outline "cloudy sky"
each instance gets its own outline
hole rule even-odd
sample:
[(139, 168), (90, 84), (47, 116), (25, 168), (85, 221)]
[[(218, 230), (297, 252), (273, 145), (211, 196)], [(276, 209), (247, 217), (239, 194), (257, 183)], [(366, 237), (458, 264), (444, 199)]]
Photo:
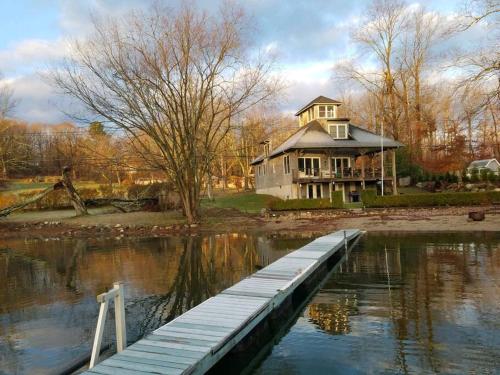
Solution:
[[(349, 39), (349, 32), (362, 22), (369, 1), (361, 0), (246, 0), (240, 2), (250, 16), (256, 29), (255, 38), (256, 47), (272, 50), (278, 57), (280, 72), (288, 83), (285, 102), (281, 106), (283, 111), (293, 111), (317, 95), (335, 96), (339, 94), (332, 76), (332, 66), (338, 62), (354, 56), (357, 52)], [(0, 71), (3, 75), (3, 81), (11, 85), (19, 102), (14, 117), (33, 122), (55, 123), (67, 119), (61, 110), (61, 100), (50, 86), (41, 79), (39, 72), (49, 67), (49, 61), (64, 56), (68, 39), (83, 37), (90, 31), (90, 14), (98, 14), (119, 16), (134, 8), (148, 7), (148, 1), (136, 0), (17, 0), (0, 2)], [(461, 2), (450, 0), (428, 1), (422, 0), (427, 10), (451, 17), (459, 8)], [(216, 1), (204, 0), (196, 3), (208, 9), (218, 6)], [(408, 6), (420, 6), (409, 1)], [(164, 1), (175, 6), (178, 2)]]

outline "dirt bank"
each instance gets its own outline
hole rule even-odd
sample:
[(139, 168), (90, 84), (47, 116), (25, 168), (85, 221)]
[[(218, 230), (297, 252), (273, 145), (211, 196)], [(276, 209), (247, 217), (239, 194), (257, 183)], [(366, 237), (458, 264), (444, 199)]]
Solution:
[[(203, 221), (199, 225), (187, 226), (179, 212), (142, 212), (126, 213), (116, 212), (112, 209), (101, 209), (91, 210), (91, 215), (83, 217), (74, 217), (74, 210), (34, 212), (23, 212), (0, 220), (0, 238), (25, 237), (60, 238), (69, 237), (108, 236), (120, 237), (125, 236), (164, 236), (175, 234), (210, 232), (227, 232), (244, 230), (259, 232), (295, 232), (299, 231), (321, 234), (344, 228), (357, 228), (371, 232), (394, 231), (454, 232), (459, 231), (500, 231), (500, 212), (492, 207), (455, 207), (449, 208), (403, 209), (336, 210), (326, 211), (293, 212), (274, 214), (266, 216), (243, 214), (235, 210), (228, 209), (220, 210), (209, 210), (205, 213)], [(468, 212), (480, 209), (486, 211), (486, 219), (481, 222), (472, 222), (467, 219)]]

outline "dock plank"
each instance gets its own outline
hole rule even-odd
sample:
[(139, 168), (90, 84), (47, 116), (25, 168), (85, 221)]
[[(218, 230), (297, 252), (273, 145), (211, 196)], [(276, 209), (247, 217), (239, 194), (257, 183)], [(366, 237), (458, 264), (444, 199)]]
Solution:
[(337, 251), (345, 246), (347, 241), (353, 240), (362, 233), (356, 229), (346, 229), (318, 238), (299, 249), (288, 254), (269, 265), (205, 301), (161, 327), (121, 352), (105, 360), (86, 373), (95, 375), (164, 374), (170, 375), (187, 374), (203, 374), (225, 355), (277, 306), (281, 303), (307, 278), (325, 261)]

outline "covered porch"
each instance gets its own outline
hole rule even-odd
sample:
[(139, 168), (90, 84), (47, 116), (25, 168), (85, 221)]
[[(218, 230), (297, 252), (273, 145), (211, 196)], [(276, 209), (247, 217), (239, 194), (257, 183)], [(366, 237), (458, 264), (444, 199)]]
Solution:
[(343, 191), (344, 203), (360, 202), (361, 191), (367, 188), (375, 188), (382, 194), (398, 194), (395, 148), (383, 151), (383, 159), (390, 159), (382, 161), (380, 149), (346, 149), (339, 153), (339, 149), (304, 150), (296, 151), (297, 163), (297, 168), (292, 169), (292, 182), (295, 186), (297, 199), (306, 199), (331, 198), (333, 191)]

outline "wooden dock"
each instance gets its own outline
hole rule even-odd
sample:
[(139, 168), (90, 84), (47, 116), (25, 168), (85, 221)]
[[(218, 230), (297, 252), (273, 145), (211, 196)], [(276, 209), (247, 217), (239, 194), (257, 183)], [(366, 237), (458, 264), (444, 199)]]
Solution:
[(211, 368), (243, 339), (275, 309), (279, 307), (294, 291), (333, 255), (362, 233), (356, 229), (340, 231), (318, 238), (300, 249), (292, 252), (183, 314), (127, 348), (105, 360), (86, 372), (86, 374), (203, 374)]

